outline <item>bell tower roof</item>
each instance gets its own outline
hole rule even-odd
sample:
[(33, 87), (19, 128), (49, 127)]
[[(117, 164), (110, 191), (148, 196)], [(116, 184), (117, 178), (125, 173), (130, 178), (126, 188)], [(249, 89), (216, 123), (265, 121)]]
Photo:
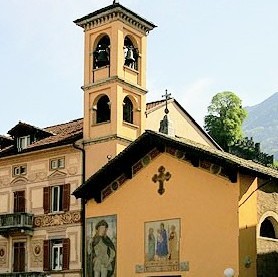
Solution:
[(158, 26), (140, 16), (136, 13), (118, 3), (114, 2), (113, 4), (95, 11), (81, 18), (75, 20), (74, 23), (79, 26), (85, 29), (89, 29), (93, 27), (105, 24), (110, 21), (120, 20), (133, 27), (135, 27), (142, 32), (147, 33), (154, 28)]

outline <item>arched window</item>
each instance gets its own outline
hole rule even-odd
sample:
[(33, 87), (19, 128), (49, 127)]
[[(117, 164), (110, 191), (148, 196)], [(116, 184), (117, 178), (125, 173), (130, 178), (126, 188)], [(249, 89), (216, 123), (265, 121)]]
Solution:
[[(277, 236), (275, 230), (275, 224), (273, 224), (274, 219), (270, 217), (268, 217), (261, 223), (260, 230), (260, 235), (261, 237), (265, 237), (270, 238), (277, 239)], [(277, 226), (277, 223), (276, 224)]]
[(136, 48), (129, 37), (125, 37), (124, 42), (124, 54), (125, 60), (124, 65), (125, 65), (136, 70), (138, 70), (138, 61), (139, 53), (138, 48)]
[(93, 57), (93, 67), (94, 69), (109, 65), (110, 63), (110, 40), (108, 36), (106, 35), (102, 37), (97, 44), (95, 50), (94, 48)]
[(132, 102), (129, 97), (126, 96), (124, 99), (123, 104), (123, 120), (124, 122), (133, 123), (133, 106)]
[(96, 108), (96, 123), (101, 123), (105, 122), (110, 121), (110, 102), (108, 96), (105, 95), (101, 97), (100, 98), (97, 103)]

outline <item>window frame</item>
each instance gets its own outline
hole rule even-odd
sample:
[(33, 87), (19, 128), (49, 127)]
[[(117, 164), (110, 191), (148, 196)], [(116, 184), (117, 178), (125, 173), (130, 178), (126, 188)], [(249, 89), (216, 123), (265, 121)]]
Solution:
[[(46, 271), (53, 271), (57, 272), (58, 271), (69, 270), (70, 260), (70, 239), (68, 238), (55, 238), (57, 239), (44, 240), (43, 243), (43, 270)], [(58, 249), (59, 259), (59, 263), (58, 267), (54, 267), (54, 253), (55, 249)]]
[[(53, 270), (57, 271), (62, 270), (63, 266), (63, 244), (62, 240), (52, 240), (51, 243), (51, 253), (50, 257), (51, 261), (51, 270)], [(56, 248), (58, 252), (59, 261), (58, 259), (57, 269), (56, 267), (55, 269), (55, 254), (54, 252)]]
[[(44, 214), (53, 213), (59, 213), (66, 212), (70, 210), (70, 191), (71, 187), (69, 182), (64, 184), (58, 184), (50, 186), (47, 186), (43, 188), (43, 204)], [(57, 209), (55, 208), (53, 209), (54, 204), (53, 195), (56, 189), (57, 190), (58, 190), (57, 196), (55, 196), (57, 201), (56, 202), (56, 203), (60, 203), (58, 208)]]
[(51, 187), (51, 212), (53, 213), (62, 212), (63, 210), (63, 185), (56, 185)]
[[(23, 176), (21, 175), (26, 175), (27, 173), (27, 164), (24, 164), (20, 165), (16, 165), (12, 167), (12, 176), (14, 177)], [(18, 169), (18, 173), (17, 171)]]
[(17, 138), (17, 147), (18, 151), (21, 151), (25, 149), (29, 146), (31, 142), (31, 138), (30, 135), (26, 135), (28, 136), (22, 136)]
[[(65, 168), (65, 157), (60, 157), (52, 159), (49, 162), (49, 166), (50, 170), (56, 170)], [(52, 165), (54, 164), (55, 166)], [(56, 162), (56, 166), (55, 164)]]

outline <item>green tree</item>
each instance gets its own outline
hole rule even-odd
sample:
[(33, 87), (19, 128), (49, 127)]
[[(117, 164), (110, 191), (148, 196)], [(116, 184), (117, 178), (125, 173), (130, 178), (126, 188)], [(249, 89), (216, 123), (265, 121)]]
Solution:
[(242, 126), (243, 122), (247, 115), (246, 110), (242, 108), (241, 100), (235, 93), (227, 91), (223, 91), (225, 92), (218, 93), (213, 97), (211, 103), (208, 108), (208, 115), (206, 115), (204, 121), (205, 125), (204, 128), (209, 134), (225, 151), (229, 151), (229, 146), (242, 138), (243, 134), (242, 130)]

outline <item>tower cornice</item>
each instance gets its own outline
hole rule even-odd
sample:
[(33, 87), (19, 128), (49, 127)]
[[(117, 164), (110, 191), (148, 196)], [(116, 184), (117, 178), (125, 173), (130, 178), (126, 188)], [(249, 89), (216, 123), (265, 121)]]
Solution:
[(134, 141), (130, 139), (122, 136), (120, 136), (116, 134), (111, 134), (106, 136), (93, 138), (85, 140), (83, 142), (84, 145), (96, 144), (106, 142), (108, 142), (112, 140), (116, 140), (121, 141), (125, 143), (129, 144)]
[(119, 76), (113, 76), (108, 78), (107, 78), (91, 84), (87, 85), (81, 87), (83, 91), (85, 91), (105, 85), (117, 82), (133, 89), (139, 90), (142, 94), (146, 94), (148, 91), (139, 86), (133, 84), (128, 82), (127, 81), (123, 79), (118, 77)]
[(156, 25), (140, 16), (136, 13), (123, 6), (118, 3), (113, 4), (98, 10), (74, 21), (75, 24), (81, 27), (85, 30), (88, 30), (108, 23), (114, 21), (118, 20), (122, 21), (126, 24), (136, 28), (138, 30), (145, 34), (157, 26)]

